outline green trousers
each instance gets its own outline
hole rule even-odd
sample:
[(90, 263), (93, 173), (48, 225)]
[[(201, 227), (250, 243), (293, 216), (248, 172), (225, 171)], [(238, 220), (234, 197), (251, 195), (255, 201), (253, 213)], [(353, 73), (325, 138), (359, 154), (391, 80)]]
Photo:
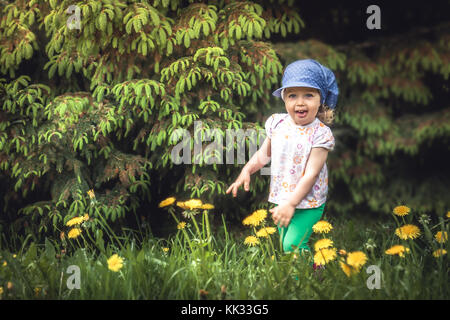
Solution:
[(312, 226), (320, 220), (325, 207), (325, 203), (320, 206), (321, 207), (304, 209), (296, 209), (292, 218), (288, 226), (286, 227), (278, 227), (282, 243), (283, 251), (288, 252), (298, 250), (301, 252), (304, 250), (311, 251), (307, 243), (312, 232)]

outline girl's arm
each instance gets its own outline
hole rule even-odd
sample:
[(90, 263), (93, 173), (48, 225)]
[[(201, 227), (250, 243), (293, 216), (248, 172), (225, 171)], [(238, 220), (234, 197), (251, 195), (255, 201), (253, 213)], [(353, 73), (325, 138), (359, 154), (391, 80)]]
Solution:
[(264, 142), (260, 149), (256, 152), (242, 170), (247, 170), (250, 175), (256, 172), (262, 168), (270, 161), (271, 155), (271, 139), (267, 137)]
[(273, 215), (272, 217), (276, 225), (287, 227), (295, 211), (296, 206), (300, 203), (309, 192), (313, 186), (320, 172), (326, 161), (329, 149), (319, 147), (317, 148), (312, 148), (309, 158), (306, 165), (304, 175), (300, 180), (295, 189), (288, 200), (276, 207), (269, 210)]
[(271, 153), (271, 139), (267, 137), (264, 142), (260, 149), (256, 152), (244, 167), (241, 172), (239, 176), (233, 184), (227, 189), (226, 194), (232, 192), (234, 197), (236, 197), (237, 191), (240, 186), (244, 183), (244, 190), (249, 192), (250, 175), (259, 170), (263, 167), (270, 161)]
[(310, 191), (313, 186), (325, 163), (328, 155), (329, 150), (324, 148), (312, 148), (309, 158), (306, 165), (304, 176), (300, 180), (294, 191), (288, 201), (292, 206), (296, 207), (304, 198)]

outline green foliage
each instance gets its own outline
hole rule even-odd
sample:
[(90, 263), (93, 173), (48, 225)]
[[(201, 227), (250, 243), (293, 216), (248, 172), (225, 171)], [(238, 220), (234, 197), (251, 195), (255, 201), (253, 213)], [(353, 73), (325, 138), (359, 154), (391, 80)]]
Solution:
[[(269, 4), (241, 1), (182, 4), (182, 1), (129, 1), (111, 0), (76, 3), (76, 9), (69, 12), (70, 1), (37, 1), (0, 3), (4, 18), (0, 25), (0, 72), (7, 77), (0, 80), (0, 168), (13, 182), (6, 191), (4, 211), (10, 210), (9, 200), (21, 197), (25, 203), (20, 211), (31, 216), (41, 231), (68, 218), (86, 213), (89, 209), (87, 191), (93, 189), (106, 217), (114, 221), (131, 210), (136, 211), (142, 198), (152, 202), (150, 175), (174, 169), (170, 159), (172, 144), (169, 137), (178, 128), (192, 130), (194, 120), (201, 120), (210, 128), (217, 128), (223, 135), (226, 128), (261, 128), (252, 121), (244, 123), (243, 118), (269, 108), (270, 88), (279, 82), (283, 68), (268, 39), (274, 34), (298, 33), (303, 23), (296, 11), (291, 9), (292, 1), (273, 9)], [(223, 193), (232, 176), (232, 171), (214, 166), (205, 166), (202, 158), (200, 164), (186, 165), (184, 176), (172, 187), (198, 197)], [(36, 72), (27, 76), (17, 72), (24, 59), (32, 59)], [(51, 199), (26, 204), (27, 193), (38, 190), (41, 198), (50, 193)], [(38, 58), (38, 54), (45, 54), (46, 62)], [(260, 187), (268, 183), (260, 178)]]
[[(178, 129), (187, 129), (193, 136), (211, 128), (224, 138), (226, 129), (259, 129), (268, 114), (285, 110), (269, 93), (279, 85), (284, 65), (296, 59), (313, 57), (336, 72), (340, 91), (336, 122), (333, 128), (337, 143), (335, 152), (329, 155), (330, 187), (328, 209), (336, 214), (352, 213), (357, 210), (388, 213), (393, 205), (409, 204), (421, 212), (445, 212), (450, 206), (445, 190), (449, 183), (445, 158), (448, 153), (449, 122), (448, 91), (450, 38), (445, 27), (436, 26), (431, 36), (393, 37), (379, 42), (332, 46), (315, 39), (271, 45), (272, 36), (290, 37), (302, 31), (305, 25), (292, 1), (267, 1), (255, 3), (250, 1), (184, 2), (175, 0), (153, 1), (110, 1), (80, 3), (75, 11), (68, 12), (71, 1), (0, 1), (0, 9), (4, 17), (0, 23), (0, 94), (0, 163), (3, 197), (3, 212), (15, 216), (17, 212), (28, 214), (37, 230), (46, 230), (65, 219), (89, 212), (88, 190), (94, 189), (98, 203), (107, 219), (116, 220), (131, 211), (144, 210), (142, 202), (155, 203), (170, 191), (208, 200), (223, 193), (242, 166), (216, 165), (217, 156), (201, 152), (195, 164), (174, 165), (171, 160), (171, 149), (178, 142), (170, 139)], [(268, 177), (255, 174), (251, 186), (251, 209), (267, 205)], [(233, 207), (228, 216), (236, 218), (244, 214), (240, 199), (223, 202), (223, 208)], [(194, 121), (203, 121), (201, 132), (194, 132)], [(27, 63), (34, 66), (29, 75), (21, 69)], [(332, 20), (328, 25), (335, 27), (341, 22)]]

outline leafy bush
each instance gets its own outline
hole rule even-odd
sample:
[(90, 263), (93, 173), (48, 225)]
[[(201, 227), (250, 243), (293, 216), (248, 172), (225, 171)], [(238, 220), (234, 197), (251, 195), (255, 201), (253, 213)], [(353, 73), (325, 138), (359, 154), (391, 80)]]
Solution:
[[(14, 208), (9, 201), (20, 202), (20, 212), (31, 216), (39, 232), (87, 212), (89, 205), (88, 190), (93, 189), (100, 213), (112, 221), (138, 209), (143, 201), (154, 201), (155, 195), (151, 193), (152, 177), (167, 177), (176, 169), (169, 156), (175, 142), (169, 138), (176, 129), (188, 129), (193, 136), (193, 122), (200, 119), (206, 128), (217, 128), (223, 136), (226, 128), (262, 128), (254, 120), (255, 113), (269, 107), (270, 88), (279, 82), (282, 66), (268, 40), (274, 33), (286, 36), (288, 32), (299, 32), (303, 22), (290, 7), (292, 0), (274, 9), (269, 5), (245, 1), (188, 3), (173, 1), (90, 1), (70, 9), (68, 1), (39, 1), (0, 3), (5, 18), (0, 23), (1, 47), (0, 70), (9, 77), (0, 80), (0, 167), (5, 174), (2, 179), (9, 181), (5, 194), (5, 212)], [(203, 152), (198, 163), (184, 166), (177, 173), (171, 188), (178, 192), (184, 191), (192, 196), (212, 197), (216, 193), (223, 193), (233, 170), (215, 164), (206, 166)], [(29, 59), (34, 64), (29, 77), (21, 70), (16, 74), (20, 64)], [(40, 201), (25, 204), (30, 191), (38, 192)], [(259, 177), (256, 185), (261, 189), (268, 182)], [(40, 58), (44, 47), (48, 63)], [(245, 116), (249, 116), (250, 122), (243, 122)]]

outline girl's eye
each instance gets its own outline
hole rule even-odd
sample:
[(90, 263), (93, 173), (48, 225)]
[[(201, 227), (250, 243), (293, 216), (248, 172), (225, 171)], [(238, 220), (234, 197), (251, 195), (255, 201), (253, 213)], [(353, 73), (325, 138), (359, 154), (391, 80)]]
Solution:
[[(296, 97), (297, 95), (293, 93), (292, 93), (287, 96), (291, 99), (297, 98)], [(314, 96), (314, 95), (310, 93), (306, 94), (304, 94), (304, 97), (309, 98), (315, 97)]]

